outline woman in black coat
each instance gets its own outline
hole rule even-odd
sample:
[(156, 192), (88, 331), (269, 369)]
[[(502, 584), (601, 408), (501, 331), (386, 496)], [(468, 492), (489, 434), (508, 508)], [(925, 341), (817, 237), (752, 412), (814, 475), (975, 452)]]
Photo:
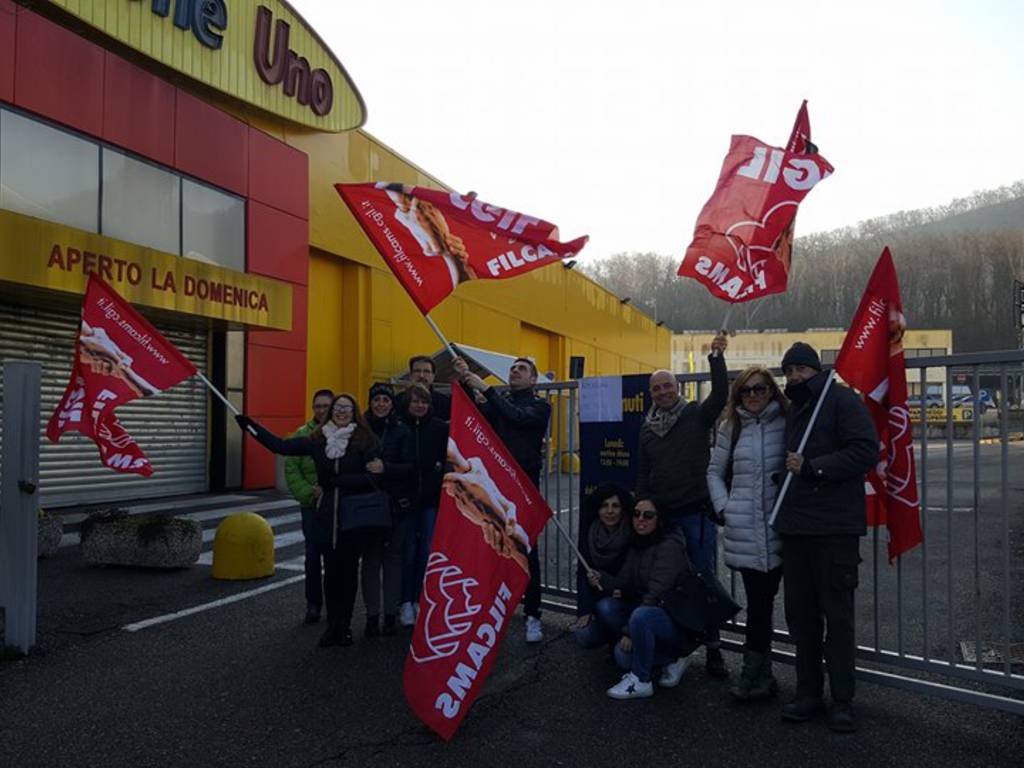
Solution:
[[(361, 573), (362, 592), (367, 617), (365, 637), (375, 637), (383, 631), (384, 635), (396, 635), (396, 619), (401, 594), (402, 574), (402, 543), (403, 527), (396, 523), (411, 509), (410, 488), (414, 481), (412, 434), (409, 428), (399, 420), (395, 407), (395, 396), (392, 387), (385, 383), (374, 383), (369, 390), (369, 408), (365, 416), (368, 425), (381, 442), (382, 450), (381, 459), (370, 464), (382, 489), (388, 492), (392, 500), (393, 524), (390, 530), (379, 530), (373, 535), (368, 534), (363, 553)], [(382, 631), (380, 624), (382, 570), (384, 619)]]
[(307, 436), (282, 439), (244, 415), (235, 416), (239, 426), (272, 452), (282, 455), (307, 455), (313, 458), (321, 491), (314, 514), (313, 535), (326, 546), (324, 589), (328, 626), (319, 643), (321, 647), (352, 644), (351, 621), (358, 584), (358, 565), (364, 542), (362, 534), (343, 533), (340, 529), (340, 502), (345, 496), (370, 492), (377, 487), (371, 475), (372, 468), (381, 455), (381, 444), (364, 420), (353, 395), (340, 394), (332, 403), (330, 419)]
[(410, 497), (412, 501), (411, 508), (396, 522), (396, 526), (402, 526), (402, 603), (400, 607), (400, 621), (403, 626), (412, 626), (415, 622), (417, 607), (435, 524), (447, 456), (448, 422), (434, 418), (430, 391), (417, 383), (407, 390), (408, 400), (407, 424), (410, 430), (414, 471)]

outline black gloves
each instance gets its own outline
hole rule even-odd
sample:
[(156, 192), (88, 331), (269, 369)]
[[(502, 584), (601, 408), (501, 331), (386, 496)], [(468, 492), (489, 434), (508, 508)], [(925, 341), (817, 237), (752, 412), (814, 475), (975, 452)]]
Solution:
[(256, 423), (249, 417), (243, 414), (236, 414), (234, 417), (237, 424), (243, 431), (247, 431), (254, 436), (256, 435)]

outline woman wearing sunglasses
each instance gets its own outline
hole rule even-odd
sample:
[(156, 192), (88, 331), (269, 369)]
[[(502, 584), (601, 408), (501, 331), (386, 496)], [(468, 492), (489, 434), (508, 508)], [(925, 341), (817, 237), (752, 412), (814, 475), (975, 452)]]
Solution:
[(677, 528), (666, 531), (665, 522), (654, 509), (634, 510), (632, 516), (632, 538), (625, 560), (617, 575), (597, 569), (588, 574), (589, 584), (606, 596), (599, 600), (595, 609), (595, 623), (599, 623), (612, 639), (619, 637), (614, 653), (617, 664), (627, 671), (619, 682), (607, 691), (610, 697), (620, 700), (653, 696), (653, 674), (658, 670), (658, 686), (673, 687), (678, 684), (688, 663), (687, 655), (692, 649), (660, 603), (663, 596), (685, 580), (691, 569), (684, 534)]
[(746, 595), (746, 639), (741, 677), (731, 687), (732, 696), (741, 701), (771, 698), (777, 691), (770, 658), (774, 602), (782, 576), (780, 536), (767, 524), (778, 492), (777, 482), (784, 470), (785, 452), (784, 440), (786, 399), (768, 370), (755, 366), (742, 371), (733, 382), (724, 416), (717, 433), (708, 471), (708, 486), (715, 512), (724, 522), (724, 563), (741, 574)]
[(313, 458), (321, 491), (313, 517), (313, 536), (326, 547), (324, 589), (328, 626), (319, 642), (320, 647), (352, 645), (351, 619), (358, 586), (358, 569), (361, 554), (367, 543), (362, 531), (342, 535), (339, 529), (341, 499), (348, 495), (373, 491), (376, 487), (371, 475), (377, 468), (381, 454), (381, 442), (365, 422), (354, 396), (342, 393), (333, 400), (329, 419), (306, 436), (282, 439), (244, 415), (236, 415), (235, 420), (244, 431), (249, 431), (264, 447), (277, 454), (290, 456), (307, 455)]

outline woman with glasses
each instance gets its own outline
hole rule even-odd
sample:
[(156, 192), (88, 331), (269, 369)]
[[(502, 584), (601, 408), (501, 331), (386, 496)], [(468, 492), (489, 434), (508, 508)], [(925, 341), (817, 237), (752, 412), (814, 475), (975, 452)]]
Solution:
[(653, 675), (658, 671), (658, 685), (663, 687), (677, 686), (688, 663), (688, 654), (694, 649), (660, 604), (665, 595), (683, 582), (692, 569), (688, 556), (685, 537), (677, 527), (666, 531), (665, 522), (655, 509), (633, 510), (631, 543), (624, 562), (617, 575), (601, 570), (593, 570), (588, 575), (590, 586), (607, 596), (597, 601), (594, 622), (611, 638), (619, 638), (614, 651), (616, 662), (626, 671), (619, 683), (606, 691), (611, 698), (622, 700), (653, 696)]
[(314, 515), (313, 535), (326, 546), (324, 585), (324, 595), (329, 625), (318, 643), (321, 647), (352, 645), (351, 619), (358, 586), (359, 560), (366, 542), (363, 532), (342, 533), (340, 529), (340, 502), (345, 496), (373, 491), (377, 488), (371, 476), (381, 456), (381, 443), (365, 421), (353, 396), (341, 393), (331, 403), (330, 419), (306, 436), (281, 439), (245, 415), (236, 415), (236, 422), (267, 449), (281, 455), (296, 456), (307, 455), (313, 458), (322, 492)]
[(717, 433), (708, 471), (708, 486), (715, 512), (724, 522), (724, 558), (726, 565), (740, 572), (746, 595), (746, 639), (741, 677), (731, 687), (732, 696), (741, 701), (771, 698), (778, 690), (773, 676), (770, 657), (774, 602), (782, 578), (781, 540), (768, 523), (784, 469), (785, 453), (784, 439), (786, 399), (768, 370), (755, 366), (742, 371), (733, 382), (724, 416)]

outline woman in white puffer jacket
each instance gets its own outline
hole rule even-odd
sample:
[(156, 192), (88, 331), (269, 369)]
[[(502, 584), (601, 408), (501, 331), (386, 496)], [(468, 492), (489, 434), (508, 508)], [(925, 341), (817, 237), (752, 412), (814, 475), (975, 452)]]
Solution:
[(770, 698), (777, 692), (777, 684), (772, 674), (770, 657), (774, 602), (782, 576), (780, 538), (768, 523), (784, 471), (785, 451), (784, 439), (786, 399), (768, 370), (762, 367), (752, 367), (743, 371), (733, 382), (724, 416), (717, 433), (708, 471), (708, 486), (714, 510), (720, 519), (724, 518), (724, 559), (727, 566), (739, 572), (743, 580), (747, 604), (746, 640), (742, 674), (730, 691), (739, 700)]

